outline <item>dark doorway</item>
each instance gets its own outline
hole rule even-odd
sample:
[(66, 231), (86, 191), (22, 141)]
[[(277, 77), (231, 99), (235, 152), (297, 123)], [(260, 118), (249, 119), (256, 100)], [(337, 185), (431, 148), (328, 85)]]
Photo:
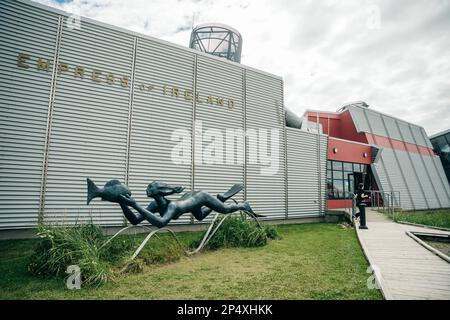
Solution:
[(365, 174), (361, 172), (352, 172), (354, 173), (349, 173), (347, 176), (347, 180), (348, 192), (351, 193), (355, 194), (359, 184), (364, 182), (364, 176)]

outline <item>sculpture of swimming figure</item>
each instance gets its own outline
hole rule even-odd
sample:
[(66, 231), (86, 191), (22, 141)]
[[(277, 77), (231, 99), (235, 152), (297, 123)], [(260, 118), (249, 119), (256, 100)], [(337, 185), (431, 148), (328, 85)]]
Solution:
[[(145, 219), (153, 225), (159, 228), (166, 226), (172, 219), (177, 219), (184, 213), (192, 213), (196, 219), (201, 221), (213, 211), (226, 214), (241, 210), (249, 213), (255, 215), (250, 205), (247, 201), (240, 203), (223, 203), (229, 197), (226, 195), (215, 197), (204, 191), (195, 191), (186, 193), (180, 198), (176, 200), (169, 200), (164, 197), (177, 193), (181, 193), (185, 188), (177, 186), (175, 187), (158, 181), (154, 181), (148, 185), (146, 192), (148, 197), (152, 198), (156, 201), (151, 203), (146, 209), (140, 206), (129, 194), (119, 195), (119, 203), (127, 219), (134, 225), (139, 223)], [(139, 214), (138, 216), (128, 208), (133, 207)], [(161, 216), (154, 215), (157, 211)], [(233, 193), (230, 188), (229, 194)]]
[[(169, 200), (164, 197), (181, 192), (185, 189), (180, 186), (173, 186), (157, 181), (150, 183), (147, 188), (147, 196), (154, 199), (145, 210), (131, 197), (131, 192), (128, 187), (117, 180), (111, 180), (107, 182), (103, 188), (98, 188), (91, 179), (87, 178), (87, 205), (93, 199), (99, 197), (103, 200), (118, 203), (121, 207), (124, 214), (131, 224), (136, 225), (145, 220), (149, 222), (153, 225), (161, 228), (168, 224), (172, 219), (178, 219), (182, 214), (190, 212), (197, 219), (201, 221), (210, 214), (213, 210), (225, 214), (241, 210), (246, 212), (255, 217), (259, 216), (254, 213), (248, 202), (236, 203), (224, 203), (230, 198), (242, 190), (242, 186), (238, 184), (233, 185), (228, 191), (223, 194), (219, 194), (215, 197), (204, 191), (199, 191), (187, 192), (183, 196), (176, 200)], [(133, 212), (130, 207), (135, 209), (137, 213)], [(158, 217), (155, 213), (159, 213)]]

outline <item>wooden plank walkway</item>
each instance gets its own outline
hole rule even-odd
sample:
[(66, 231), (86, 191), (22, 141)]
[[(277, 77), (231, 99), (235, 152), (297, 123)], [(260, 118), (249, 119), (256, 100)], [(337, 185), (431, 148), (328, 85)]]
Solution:
[(366, 210), (368, 230), (356, 229), (361, 244), (370, 264), (378, 268), (381, 287), (386, 299), (439, 299), (450, 300), (450, 264), (415, 241), (407, 235), (405, 231), (420, 231), (430, 233), (450, 233), (443, 231), (395, 223), (380, 213), (368, 208)]

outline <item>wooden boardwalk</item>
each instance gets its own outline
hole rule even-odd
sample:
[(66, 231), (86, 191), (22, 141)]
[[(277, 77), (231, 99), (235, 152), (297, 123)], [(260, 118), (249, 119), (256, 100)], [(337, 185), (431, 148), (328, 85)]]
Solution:
[(420, 231), (430, 233), (450, 233), (444, 231), (394, 223), (382, 214), (367, 208), (367, 222), (368, 230), (357, 230), (358, 237), (370, 264), (379, 270), (378, 274), (382, 290), (386, 299), (450, 299), (450, 264), (415, 241), (407, 235), (405, 231)]

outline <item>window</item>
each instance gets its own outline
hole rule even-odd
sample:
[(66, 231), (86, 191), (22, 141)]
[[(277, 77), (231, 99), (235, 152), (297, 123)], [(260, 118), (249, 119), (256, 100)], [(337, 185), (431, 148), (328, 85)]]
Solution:
[(344, 180), (333, 179), (333, 188), (334, 198), (337, 199), (343, 199), (344, 197), (344, 189), (343, 182)]
[(340, 171), (334, 170), (333, 173), (333, 179), (342, 179), (344, 178), (343, 173), (344, 172)]
[(333, 184), (331, 179), (327, 179), (327, 187), (328, 197), (329, 199), (333, 199), (334, 197), (333, 188)]
[(342, 162), (338, 161), (333, 161), (332, 166), (333, 170), (340, 170), (341, 172), (342, 168)]
[(328, 199), (345, 199), (349, 197), (349, 193), (353, 187), (354, 183), (353, 182), (353, 172), (364, 172), (367, 166), (365, 165), (354, 163), (335, 161), (327, 160), (327, 189)]
[(353, 172), (353, 164), (351, 163), (346, 162), (344, 163), (343, 164), (343, 170), (349, 172)]

